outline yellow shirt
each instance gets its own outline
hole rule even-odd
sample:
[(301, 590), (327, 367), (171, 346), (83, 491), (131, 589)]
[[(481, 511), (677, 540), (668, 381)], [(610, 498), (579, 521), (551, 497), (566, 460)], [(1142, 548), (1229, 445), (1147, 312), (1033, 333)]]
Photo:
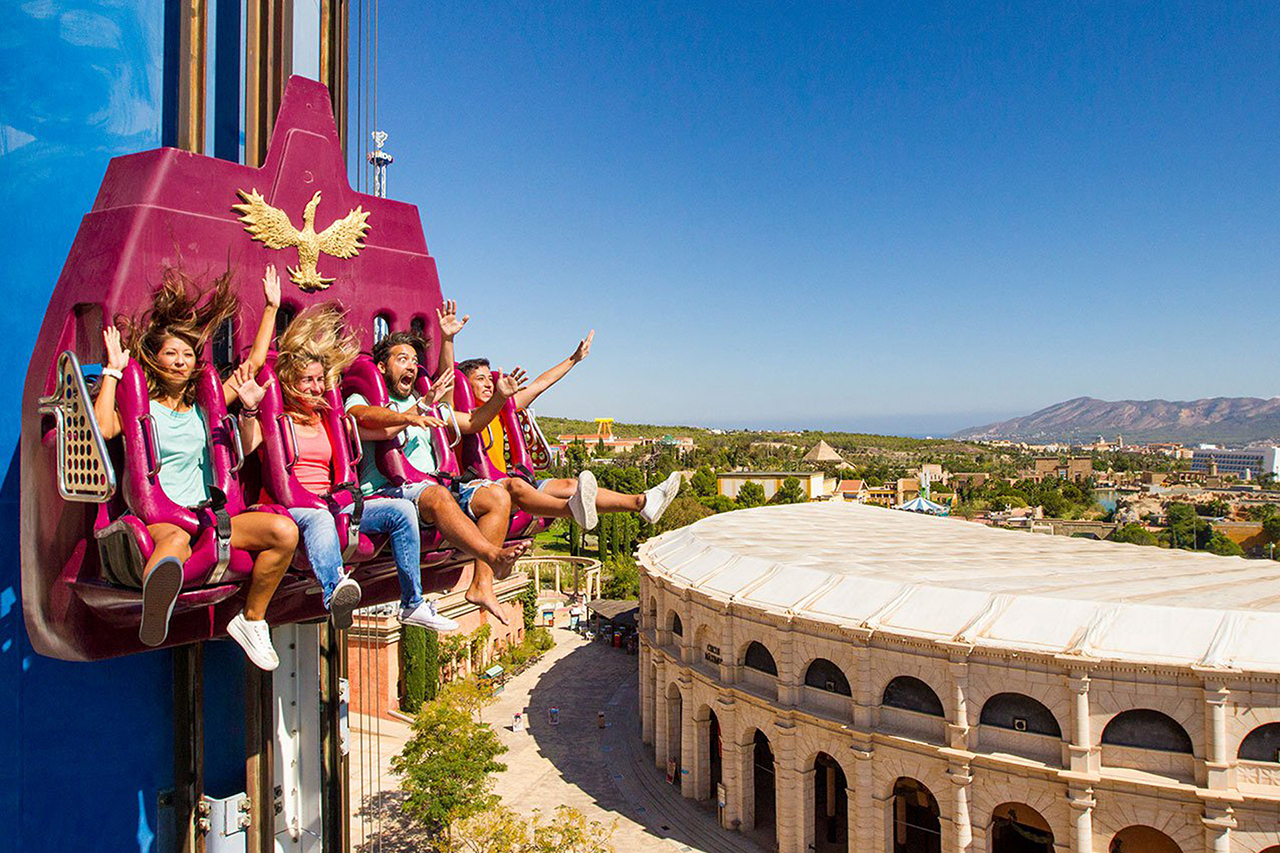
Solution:
[(499, 471), (506, 472), (508, 467), (506, 455), (506, 439), (505, 430), (499, 416), (495, 416), (482, 433), (482, 439), (491, 462)]

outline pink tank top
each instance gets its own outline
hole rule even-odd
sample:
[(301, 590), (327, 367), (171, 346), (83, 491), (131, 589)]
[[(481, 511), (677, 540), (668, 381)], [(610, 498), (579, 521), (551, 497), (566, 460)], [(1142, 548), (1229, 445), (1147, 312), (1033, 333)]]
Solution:
[(302, 428), (295, 428), (297, 439), (297, 457), (293, 469), (293, 474), (302, 486), (313, 493), (320, 494), (328, 492), (332, 487), (332, 448), (327, 431), (321, 424), (315, 435), (305, 436)]

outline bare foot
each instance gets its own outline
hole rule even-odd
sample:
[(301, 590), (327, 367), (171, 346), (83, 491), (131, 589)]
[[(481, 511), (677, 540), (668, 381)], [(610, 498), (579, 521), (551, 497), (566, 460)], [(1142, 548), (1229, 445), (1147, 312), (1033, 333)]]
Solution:
[(509, 622), (502, 612), (501, 605), (494, 592), (490, 583), (482, 583), (476, 580), (464, 595), (466, 601), (484, 609), (497, 619), (505, 627)]
[(496, 580), (503, 580), (511, 575), (517, 560), (529, 550), (532, 544), (532, 540), (522, 540), (510, 546), (499, 551), (497, 557), (491, 562)]

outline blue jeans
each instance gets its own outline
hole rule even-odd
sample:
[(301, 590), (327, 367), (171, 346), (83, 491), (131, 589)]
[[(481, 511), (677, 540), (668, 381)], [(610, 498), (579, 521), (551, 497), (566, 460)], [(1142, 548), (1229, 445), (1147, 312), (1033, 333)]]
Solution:
[[(407, 500), (377, 497), (365, 500), (359, 532), (367, 534), (389, 534), (391, 546), (398, 570), (402, 607), (413, 609), (423, 601), (421, 581), (420, 538), (416, 506)], [(289, 512), (297, 524), (313, 570), (322, 587), (324, 604), (327, 608), (334, 589), (343, 577), (343, 562), (338, 534), (333, 516), (327, 509), (307, 508), (290, 508)]]

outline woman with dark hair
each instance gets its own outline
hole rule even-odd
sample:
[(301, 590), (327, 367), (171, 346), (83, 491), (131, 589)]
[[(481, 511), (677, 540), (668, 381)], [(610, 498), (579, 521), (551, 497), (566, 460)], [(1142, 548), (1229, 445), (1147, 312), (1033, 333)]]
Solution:
[[(355, 359), (360, 350), (337, 304), (314, 304), (299, 314), (279, 337), (275, 369), (286, 415), (292, 420), (297, 443), (292, 472), (301, 486), (316, 494), (327, 494), (333, 487), (333, 445), (320, 417), (326, 405), (324, 395), (337, 386), (342, 373)], [(401, 593), (400, 621), (438, 631), (456, 629), (457, 623), (437, 613), (434, 604), (422, 596), (419, 518), (415, 504), (401, 497), (373, 495), (363, 503), (360, 532), (388, 534), (398, 570)], [(322, 587), (325, 603), (337, 628), (349, 628), (353, 609), (360, 603), (362, 592), (357, 582), (346, 575), (333, 514), (323, 508), (293, 507), (288, 510), (299, 526), (311, 565)], [(495, 564), (507, 570), (528, 547), (528, 542), (506, 547), (490, 543), (452, 501), (442, 487), (438, 487), (455, 515), (440, 526), (460, 547), (479, 559), (468, 599), (478, 604), (492, 596), (492, 575), (487, 565)], [(256, 422), (241, 424), (246, 453), (257, 447), (262, 438), (261, 425)]]
[[(111, 439), (122, 431), (116, 404), (116, 386), (132, 354), (144, 370), (150, 394), (150, 411), (159, 441), (160, 469), (156, 479), (167, 497), (179, 505), (195, 506), (210, 499), (211, 464), (208, 451), (206, 418), (195, 403), (198, 371), (205, 346), (219, 325), (236, 314), (239, 307), (230, 271), (203, 287), (178, 270), (166, 268), (148, 310), (138, 317), (118, 317), (116, 325), (103, 330), (107, 356), (94, 411), (104, 438)], [(279, 666), (265, 619), (266, 608), (292, 558), (298, 539), (297, 527), (287, 518), (273, 513), (246, 511), (231, 517), (231, 547), (256, 552), (245, 608), (226, 627), (256, 666), (269, 671)], [(143, 611), (139, 634), (142, 643), (154, 646), (165, 641), (173, 608), (183, 583), (183, 562), (191, 555), (191, 535), (173, 523), (148, 524), (155, 548), (143, 571)], [(252, 378), (265, 361), (281, 294), (275, 266), (268, 266), (263, 282), (266, 304), (250, 355), (222, 384), (226, 403), (242, 400), (242, 417), (253, 414), (264, 393)]]

